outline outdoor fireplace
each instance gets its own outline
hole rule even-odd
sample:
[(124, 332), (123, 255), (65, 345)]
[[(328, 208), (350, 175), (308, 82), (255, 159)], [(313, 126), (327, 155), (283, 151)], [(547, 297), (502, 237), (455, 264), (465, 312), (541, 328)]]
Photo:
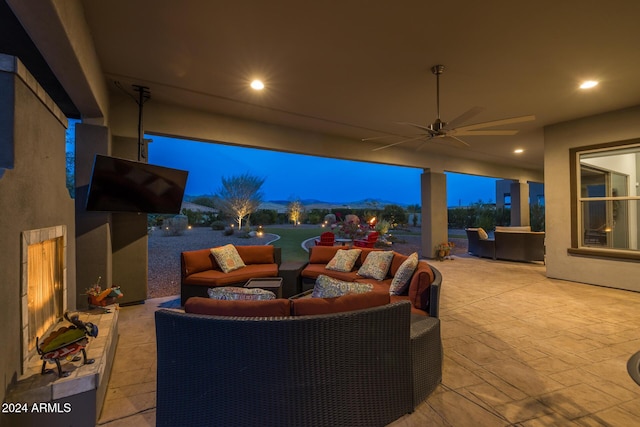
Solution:
[(57, 325), (66, 309), (67, 292), (66, 247), (67, 238), (65, 225), (26, 231), (22, 232), (21, 271), (22, 346), (23, 361), (22, 366), (23, 375), (29, 365), (29, 360), (35, 353), (36, 337), (43, 338)]

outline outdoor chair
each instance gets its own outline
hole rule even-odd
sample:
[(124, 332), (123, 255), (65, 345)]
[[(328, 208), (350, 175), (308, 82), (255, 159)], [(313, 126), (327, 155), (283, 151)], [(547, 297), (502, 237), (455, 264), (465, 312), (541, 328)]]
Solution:
[(379, 233), (375, 231), (368, 234), (365, 239), (354, 240), (353, 245), (353, 246), (358, 247), (373, 248), (378, 239), (379, 235)]
[(315, 239), (315, 245), (318, 246), (333, 246), (335, 242), (335, 237), (334, 233), (330, 232), (325, 232), (320, 235), (320, 239)]

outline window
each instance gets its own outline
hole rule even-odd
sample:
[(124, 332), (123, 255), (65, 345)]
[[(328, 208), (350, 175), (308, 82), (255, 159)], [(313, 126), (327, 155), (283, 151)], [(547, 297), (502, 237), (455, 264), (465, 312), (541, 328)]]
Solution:
[(568, 252), (573, 253), (626, 258), (640, 259), (639, 245), (640, 241), (640, 195), (638, 185), (640, 178), (640, 140), (631, 142), (607, 144), (571, 150), (572, 194), (574, 202), (572, 206), (572, 247)]

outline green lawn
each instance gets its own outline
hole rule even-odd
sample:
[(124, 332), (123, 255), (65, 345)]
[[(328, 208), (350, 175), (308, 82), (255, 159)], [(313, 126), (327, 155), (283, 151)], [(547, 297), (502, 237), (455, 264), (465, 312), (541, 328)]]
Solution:
[(264, 227), (265, 232), (279, 235), (281, 238), (273, 243), (274, 246), (282, 248), (282, 261), (308, 261), (308, 254), (301, 246), (302, 242), (307, 239), (318, 236), (325, 230), (320, 227), (316, 228), (300, 228), (288, 227), (284, 228), (270, 227)]

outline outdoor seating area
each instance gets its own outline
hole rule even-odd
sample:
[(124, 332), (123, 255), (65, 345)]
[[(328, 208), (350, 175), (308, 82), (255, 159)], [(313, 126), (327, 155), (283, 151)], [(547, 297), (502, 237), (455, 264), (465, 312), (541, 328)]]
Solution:
[(530, 227), (526, 226), (516, 227), (498, 227), (493, 232), (494, 237), (491, 239), (486, 231), (481, 228), (469, 228), (465, 229), (468, 240), (468, 252), (475, 256), (495, 259), (526, 262), (545, 261), (545, 232), (533, 232)]
[[(446, 279), (446, 290), (441, 294), (440, 314), (443, 354), (442, 384), (412, 411), (387, 424), (391, 426), (456, 425), (510, 425), (514, 424), (551, 425), (591, 424), (596, 425), (633, 425), (638, 416), (638, 386), (626, 372), (627, 359), (638, 350), (635, 324), (640, 323), (640, 295), (634, 292), (591, 286), (547, 278), (542, 264), (496, 261), (458, 254), (454, 261), (438, 263), (438, 269)], [(143, 305), (122, 307), (119, 312), (120, 337), (108, 391), (98, 424), (112, 426), (155, 426), (157, 421), (156, 382), (158, 373), (168, 373), (166, 369), (156, 369), (156, 340), (154, 318), (156, 310), (180, 306), (178, 296), (149, 300)], [(601, 320), (594, 325), (592, 309), (596, 305), (601, 311)], [(238, 398), (243, 407), (234, 406), (239, 414), (250, 402), (243, 396)], [(315, 406), (311, 411), (322, 415), (332, 406)], [(175, 379), (187, 384), (194, 376)], [(532, 294), (537, 303), (530, 303)], [(209, 364), (198, 375), (209, 369)]]
[[(438, 299), (443, 276), (436, 269), (416, 256), (370, 248), (345, 249), (341, 246), (312, 246), (306, 267), (287, 269), (285, 273), (297, 272), (296, 284), (304, 279), (313, 283), (313, 291), (282, 299), (283, 278), (279, 277), (280, 249), (272, 246), (225, 246), (181, 252), (182, 295), (180, 300), (184, 310), (160, 310), (155, 313), (157, 352), (156, 424), (170, 426), (178, 424), (203, 425), (211, 418), (224, 425), (261, 425), (267, 418), (270, 425), (385, 425), (411, 412), (432, 393), (442, 378), (442, 345), (438, 315)], [(264, 279), (246, 278), (256, 274), (255, 269), (266, 272)], [(330, 276), (342, 269), (341, 281)], [(237, 285), (241, 279), (248, 280), (243, 287)], [(327, 411), (315, 411), (317, 407), (331, 408)]]

